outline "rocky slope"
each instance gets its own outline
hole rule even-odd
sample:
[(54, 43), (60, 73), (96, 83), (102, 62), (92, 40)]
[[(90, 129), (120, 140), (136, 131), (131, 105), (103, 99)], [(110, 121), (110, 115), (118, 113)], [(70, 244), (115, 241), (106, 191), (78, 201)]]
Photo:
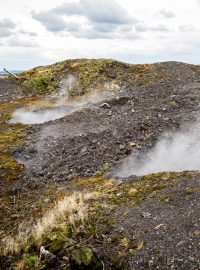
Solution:
[[(198, 246), (200, 233), (199, 190), (199, 172), (161, 173), (126, 178), (116, 177), (116, 173), (127, 158), (133, 155), (144, 155), (153, 147), (164, 132), (175, 132), (184, 124), (195, 122), (199, 116), (200, 67), (176, 62), (159, 63), (150, 65), (132, 65), (110, 60), (89, 60), (84, 59), (64, 61), (51, 66), (39, 67), (21, 74), (18, 82), (8, 79), (0, 79), (0, 124), (1, 128), (0, 143), (0, 162), (1, 210), (0, 233), (1, 269), (200, 269)], [(69, 105), (74, 107), (71, 111), (64, 110), (64, 115), (60, 118), (40, 124), (29, 125), (10, 121), (14, 112), (25, 107), (32, 110), (28, 117), (42, 117), (48, 110), (53, 120), (56, 113)]]

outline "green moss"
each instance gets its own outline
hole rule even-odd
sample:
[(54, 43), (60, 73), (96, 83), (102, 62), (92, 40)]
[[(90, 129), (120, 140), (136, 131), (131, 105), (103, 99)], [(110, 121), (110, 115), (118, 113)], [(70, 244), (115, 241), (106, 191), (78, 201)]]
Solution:
[(10, 104), (6, 106), (3, 104), (1, 104), (2, 111), (0, 115), (0, 126), (1, 130), (0, 139), (0, 175), (3, 179), (8, 180), (14, 180), (19, 178), (20, 177), (23, 170), (23, 165), (18, 163), (12, 156), (12, 151), (19, 147), (19, 146), (23, 144), (23, 136), (22, 132), (25, 125), (21, 124), (13, 124), (9, 123), (9, 121), (11, 113), (8, 113), (9, 110), (12, 111), (15, 104)]
[(27, 253), (23, 255), (23, 258), (25, 269), (35, 269), (35, 268), (37, 265), (38, 261), (38, 257), (37, 257), (34, 255), (32, 255), (28, 253)]
[(121, 239), (121, 245), (126, 248), (128, 248), (129, 244), (129, 242), (128, 238), (125, 237)]
[(102, 165), (104, 166), (100, 168), (96, 171), (95, 176), (99, 177), (103, 175), (106, 171), (110, 169), (110, 163), (107, 162)]
[(97, 176), (102, 176), (104, 172), (104, 169), (102, 168), (100, 168), (96, 171), (95, 176), (99, 177)]
[(78, 84), (77, 89), (78, 89), (80, 93), (79, 92), (80, 95), (84, 93), (86, 89), (90, 89), (91, 87), (91, 85), (98, 86), (98, 84), (102, 84), (102, 83), (107, 81), (108, 79), (108, 77), (104, 72), (106, 65), (112, 63), (112, 60), (98, 59), (100, 60), (87, 60), (78, 64), (76, 63), (72, 64), (72, 67), (79, 71), (78, 74)]
[(40, 72), (36, 72), (36, 73), (32, 75), (28, 75), (26, 79), (23, 83), (23, 85), (25, 88), (30, 90), (31, 94), (37, 94), (37, 95), (49, 93), (54, 91), (57, 85), (56, 84), (54, 81), (54, 77), (52, 72), (44, 70), (44, 72), (38, 73)]
[(116, 188), (118, 189), (112, 188), (108, 189), (106, 192), (109, 196), (110, 203), (117, 205), (122, 204), (126, 204), (130, 205), (135, 206), (139, 204), (149, 197), (153, 198), (157, 196), (157, 194), (161, 193), (164, 188), (172, 186), (176, 183), (176, 179), (178, 175), (174, 173), (159, 173), (157, 174), (150, 174), (140, 178), (138, 181), (134, 181), (130, 183), (125, 183), (122, 185), (122, 189)]
[(170, 105), (174, 106), (178, 103), (174, 100), (170, 100), (169, 103)]
[(63, 237), (59, 236), (57, 237), (53, 240), (50, 248), (51, 248), (52, 253), (56, 253), (60, 251), (65, 245), (66, 241)]
[(110, 169), (110, 163), (107, 162), (103, 164), (105, 165), (102, 167), (104, 167), (104, 171), (106, 171)]
[(61, 63), (57, 63), (53, 65), (44, 66), (40, 67), (37, 67), (31, 70), (23, 72), (19, 76), (22, 81), (21, 87), (20, 87), (23, 93), (33, 96), (44, 95), (54, 92), (58, 87), (59, 83), (59, 80), (57, 76), (65, 67), (65, 65), (62, 61)]
[(92, 264), (93, 258), (94, 260), (94, 255), (92, 249), (88, 247), (83, 247), (78, 249), (77, 249), (72, 252), (72, 258), (75, 263), (80, 266), (80, 265), (87, 266), (91, 264)]
[(72, 238), (73, 232), (73, 226), (70, 224), (68, 224), (65, 229), (64, 235), (69, 238)]

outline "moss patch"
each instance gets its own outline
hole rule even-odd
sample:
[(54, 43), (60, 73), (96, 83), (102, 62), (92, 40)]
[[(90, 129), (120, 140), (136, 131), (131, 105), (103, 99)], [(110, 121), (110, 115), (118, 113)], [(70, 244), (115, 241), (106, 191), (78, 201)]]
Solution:
[(38, 264), (39, 258), (34, 255), (32, 255), (28, 253), (26, 254), (24, 254), (23, 257), (24, 267), (22, 268), (27, 269), (34, 269), (36, 268)]
[(2, 179), (9, 180), (14, 180), (20, 177), (21, 173), (22, 173), (23, 167), (21, 164), (17, 163), (15, 159), (13, 159), (12, 155), (12, 151), (18, 147), (23, 144), (23, 132), (24, 125), (20, 124), (11, 124), (8, 122), (10, 117), (10, 114), (2, 112), (0, 115), (0, 126), (2, 131), (0, 135), (0, 175)]

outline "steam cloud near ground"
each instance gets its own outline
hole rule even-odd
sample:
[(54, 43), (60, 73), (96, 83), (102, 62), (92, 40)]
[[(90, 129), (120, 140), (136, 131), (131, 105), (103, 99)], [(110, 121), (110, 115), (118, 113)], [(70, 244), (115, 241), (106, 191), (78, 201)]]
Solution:
[[(12, 123), (37, 124), (39, 124), (54, 120), (59, 119), (65, 116), (81, 109), (89, 107), (91, 105), (102, 101), (111, 98), (116, 89), (117, 86), (111, 83), (107, 85), (105, 85), (104, 89), (95, 91), (90, 94), (80, 97), (73, 101), (69, 101), (69, 92), (73, 89), (75, 82), (76, 84), (76, 79), (73, 75), (69, 75), (67, 78), (62, 80), (60, 84), (60, 89), (59, 93), (54, 96), (50, 97), (49, 100), (43, 100), (50, 106), (48, 107), (31, 106), (19, 109), (14, 112), (10, 121)], [(52, 104), (52, 100), (54, 100)]]
[(156, 144), (154, 148), (149, 152), (138, 157), (133, 155), (124, 161), (121, 168), (116, 172), (116, 175), (122, 177), (127, 177), (132, 175), (136, 175), (141, 176), (146, 174), (159, 172), (170, 171), (178, 172), (188, 170), (199, 170), (200, 168), (200, 122), (195, 122), (197, 123), (193, 124), (188, 128), (182, 128), (182, 130), (173, 134), (164, 134), (160, 140)]
[(67, 114), (71, 113), (76, 110), (77, 110), (77, 107), (73, 106), (67, 106), (66, 104), (66, 106), (50, 108), (48, 109), (40, 109), (36, 107), (32, 107), (28, 108), (20, 109), (15, 112), (12, 117), (11, 122), (14, 123), (18, 122), (26, 124), (39, 124), (53, 120), (55, 120), (63, 117)]

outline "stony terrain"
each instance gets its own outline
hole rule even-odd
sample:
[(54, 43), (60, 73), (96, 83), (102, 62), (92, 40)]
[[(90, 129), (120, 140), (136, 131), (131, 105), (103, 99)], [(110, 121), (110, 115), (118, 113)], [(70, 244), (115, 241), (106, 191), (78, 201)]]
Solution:
[[(199, 118), (200, 80), (200, 67), (181, 63), (171, 62), (148, 65), (131, 65), (109, 60), (83, 60), (67, 61), (50, 66), (37, 68), (21, 74), (18, 82), (8, 79), (0, 79), (0, 125), (2, 132), (0, 136), (0, 159), (1, 215), (0, 226), (1, 246), (0, 269), (7, 269), (188, 269), (200, 269), (199, 250), (200, 239), (199, 182), (199, 172), (160, 173), (139, 177), (120, 178), (115, 176), (123, 161), (132, 154), (144, 154), (153, 147), (164, 131), (175, 132), (184, 124), (193, 122)], [(69, 102), (80, 98), (84, 100), (96, 90), (99, 98), (94, 102), (91, 98), (86, 106), (62, 118), (41, 124), (27, 125), (9, 122), (14, 111), (27, 105), (36, 106), (42, 110), (51, 106), (55, 99), (55, 94), (67, 86)], [(78, 192), (83, 198), (83, 206), (77, 199), (77, 209), (67, 210), (49, 227), (41, 235), (39, 240), (35, 237), (34, 226), (45, 217), (49, 210), (56, 207), (55, 203), (69, 198)], [(50, 255), (41, 254), (41, 245)], [(69, 75), (75, 78), (69, 86)], [(79, 208), (83, 208), (85, 212), (79, 214)], [(71, 221), (72, 213), (77, 220)], [(24, 241), (18, 236), (21, 231)], [(104, 90), (109, 95), (103, 96)]]

